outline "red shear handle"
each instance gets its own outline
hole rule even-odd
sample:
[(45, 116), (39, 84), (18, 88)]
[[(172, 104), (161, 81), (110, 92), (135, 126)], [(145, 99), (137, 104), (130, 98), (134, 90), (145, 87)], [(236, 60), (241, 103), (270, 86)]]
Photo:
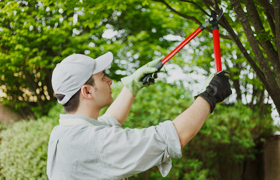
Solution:
[[(159, 70), (161, 69), (164, 64), (168, 61), (176, 54), (187, 44), (202, 31), (205, 27), (201, 26), (198, 28), (182, 42), (172, 51), (159, 62), (155, 67)], [(148, 74), (146, 74), (141, 80), (143, 84), (147, 84), (145, 83), (149, 82), (149, 78), (152, 77), (152, 73)]]
[(222, 71), (221, 58), (220, 46), (219, 35), (219, 29), (214, 29), (213, 31), (212, 29), (213, 38), (214, 50), (215, 62), (215, 66), (216, 72)]
[(198, 28), (190, 35), (182, 42), (172, 51), (165, 57), (161, 60), (161, 62), (163, 65), (168, 61), (176, 54), (187, 44), (202, 31), (204, 27), (200, 27)]

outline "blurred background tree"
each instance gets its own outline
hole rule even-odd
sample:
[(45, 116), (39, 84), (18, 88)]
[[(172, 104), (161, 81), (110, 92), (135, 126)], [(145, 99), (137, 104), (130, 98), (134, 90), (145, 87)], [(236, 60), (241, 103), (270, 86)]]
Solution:
[[(2, 98), (4, 103), (20, 110), (24, 117), (36, 114), (46, 114), (55, 101), (54, 95), (51, 86), (51, 73), (54, 66), (67, 56), (73, 53), (81, 53), (86, 54), (94, 58), (108, 51), (112, 51), (115, 57), (111, 69), (107, 72), (112, 79), (118, 80), (154, 58), (159, 56), (166, 55), (182, 40), (209, 18), (209, 10), (214, 9), (218, 14), (222, 8), (225, 14), (220, 21), (220, 35), (223, 69), (231, 72), (232, 76), (234, 93), (230, 103), (240, 100), (253, 109), (256, 107), (264, 112), (270, 111), (269, 98), (271, 98), (279, 113), (279, 69), (278, 43), (279, 25), (278, 1), (259, 1), (249, 2), (245, 1), (240, 6), (239, 1), (211, 1), (205, 0), (189, 1), (181, 0), (171, 1), (158, 0), (154, 1), (150, 0), (142, 1), (137, 0), (121, 1), (117, 0), (113, 2), (108, 0), (100, 1), (85, 0), (63, 1), (10, 1), (6, 0), (0, 2), (1, 9), (0, 34), (1, 81), (2, 89), (7, 96)], [(210, 26), (169, 62), (169, 64), (178, 64), (186, 74), (198, 74), (207, 76), (213, 72), (213, 44)]]
[[(131, 71), (151, 60), (155, 55), (149, 52), (153, 52), (158, 48), (167, 48), (169, 43), (166, 39), (161, 43), (162, 47), (157, 44), (158, 39), (150, 39), (149, 31), (141, 30), (142, 22), (152, 16), (150, 12), (145, 13), (131, 12), (127, 15), (118, 19), (122, 12), (104, 6), (105, 2), (98, 4), (92, 8), (83, 7), (78, 3), (77, 7), (69, 8), (67, 2), (35, 1), (30, 2), (24, 1), (0, 1), (1, 11), (0, 32), (1, 38), (0, 43), (1, 47), (0, 51), (1, 65), (1, 77), (2, 91), (7, 95), (1, 98), (5, 104), (10, 106), (19, 110), (24, 117), (46, 114), (56, 100), (51, 85), (51, 77), (52, 69), (65, 57), (73, 53), (79, 53), (86, 54), (94, 58), (108, 51), (112, 51), (115, 56), (115, 59), (110, 70), (109, 74), (112, 79), (118, 80), (126, 74), (126, 70)], [(121, 32), (112, 39), (103, 38), (102, 36), (107, 28), (120, 23), (124, 25), (117, 27)], [(146, 28), (150, 31), (153, 26), (158, 26), (160, 22), (156, 20), (151, 20)], [(160, 37), (167, 33), (166, 28), (154, 34), (156, 37)], [(138, 21), (137, 26), (127, 21), (131, 18)], [(138, 7), (137, 3), (132, 2), (131, 6)], [(117, 8), (126, 10), (126, 6)]]

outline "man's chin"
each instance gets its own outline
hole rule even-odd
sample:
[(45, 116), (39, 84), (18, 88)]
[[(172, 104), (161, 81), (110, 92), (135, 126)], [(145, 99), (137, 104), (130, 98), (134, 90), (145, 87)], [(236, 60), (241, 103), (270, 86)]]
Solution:
[(109, 106), (113, 103), (114, 99), (112, 97), (110, 102), (108, 102), (107, 106)]

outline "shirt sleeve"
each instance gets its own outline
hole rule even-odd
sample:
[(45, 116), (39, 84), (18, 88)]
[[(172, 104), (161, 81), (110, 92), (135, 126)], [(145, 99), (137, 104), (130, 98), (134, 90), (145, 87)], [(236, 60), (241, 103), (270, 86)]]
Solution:
[(106, 133), (102, 139), (102, 144), (101, 148), (102, 156), (102, 160), (104, 163), (104, 167), (106, 167), (111, 176), (118, 179), (129, 177), (133, 175), (147, 170), (154, 166), (158, 167), (163, 177), (165, 177), (169, 172), (172, 166), (171, 158), (181, 158), (181, 147), (178, 135), (174, 126), (171, 121), (166, 121), (156, 126), (152, 126), (148, 128), (140, 129), (133, 129), (127, 128), (123, 129), (118, 126), (114, 126), (106, 129)]
[(101, 116), (99, 118), (98, 116), (98, 121), (108, 126), (117, 126), (121, 127), (121, 125), (117, 120), (117, 119), (112, 116), (108, 114), (105, 114)]
[(161, 136), (165, 139), (167, 146), (168, 147), (164, 150), (166, 151), (164, 154), (163, 158), (163, 163), (162, 163), (157, 166), (160, 172), (163, 177), (167, 176), (167, 175), (170, 171), (172, 167), (172, 162), (171, 158), (175, 158), (178, 159), (182, 157), (180, 140), (179, 139), (177, 132), (172, 122), (170, 121), (165, 121), (168, 123), (162, 123), (159, 125), (163, 126), (163, 131)]

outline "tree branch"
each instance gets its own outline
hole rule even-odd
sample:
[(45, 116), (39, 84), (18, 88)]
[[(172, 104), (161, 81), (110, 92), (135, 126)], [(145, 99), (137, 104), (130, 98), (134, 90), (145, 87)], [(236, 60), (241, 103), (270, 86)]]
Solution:
[(275, 15), (273, 14), (275, 14), (273, 6), (272, 6), (268, 0), (259, 0), (259, 1), (261, 5), (265, 10), (266, 11), (270, 14), (270, 15), (275, 21)]
[(179, 12), (174, 9), (167, 3), (163, 0), (154, 0), (160, 2), (161, 2), (166, 5), (168, 9), (169, 9), (173, 12), (180, 16), (185, 18), (188, 19), (195, 21), (197, 24), (201, 25), (202, 23), (196, 18), (192, 16), (188, 16)]
[(213, 7), (215, 3), (214, 2), (213, 0), (201, 0), (204, 2), (208, 4)]
[(202, 2), (206, 5), (204, 6), (208, 6), (207, 7), (211, 12), (211, 9), (207, 1), (208, 0), (202, 0)]
[[(265, 58), (264, 57), (256, 39), (255, 38), (249, 22), (245, 13), (242, 8), (240, 3), (239, 0), (230, 0), (238, 17), (238, 18), (242, 25), (245, 33), (257, 60), (264, 74), (266, 80), (261, 82), (267, 82), (266, 87), (268, 91), (276, 106), (275, 107), (280, 107), (280, 97), (279, 99), (280, 90), (274, 77), (274, 75), (269, 66)], [(277, 110), (280, 115), (280, 109), (278, 108), (277, 109)]]
[[(277, 1), (274, 1), (275, 18), (275, 26), (276, 38), (275, 42), (276, 41), (277, 48), (278, 50), (278, 54), (280, 55), (280, 4), (279, 0), (275, 0)], [(280, 56), (277, 58), (279, 58), (279, 63), (280, 61)]]
[(201, 7), (196, 3), (192, 1), (182, 0), (179, 1), (190, 3), (193, 4), (205, 14), (210, 17), (210, 14), (208, 13), (203, 9), (201, 8), (203, 7)]
[(213, 0), (215, 1), (215, 5), (214, 6), (213, 5), (214, 9), (219, 9), (219, 8), (217, 0)]
[[(277, 78), (278, 87), (280, 84), (280, 65), (278, 59), (278, 55), (272, 44), (269, 40), (260, 40), (260, 43), (268, 57), (269, 61), (271, 62)], [(245, 4), (246, 8), (252, 23), (256, 31), (257, 31), (260, 33), (265, 31), (260, 17), (255, 5), (253, 1), (247, 0), (243, 0)]]
[[(240, 79), (232, 79), (231, 81), (233, 82), (233, 86), (236, 91), (237, 97), (236, 99), (241, 101), (242, 99), (242, 95), (240, 87), (241, 86), (240, 83)], [(243, 66), (239, 63), (233, 63), (233, 67), (237, 68), (241, 70), (241, 66)], [(236, 72), (231, 72), (231, 75), (232, 77), (237, 76), (239, 77), (240, 75), (240, 71)], [(229, 71), (230, 69), (230, 68), (228, 64), (226, 62), (225, 65), (226, 66)]]
[(271, 30), (274, 36), (276, 36), (275, 28), (275, 24), (270, 14), (266, 11), (264, 12), (267, 18), (267, 20), (269, 24)]
[[(192, 16), (188, 16), (179, 12), (174, 9), (168, 4), (163, 0), (153, 0), (159, 2), (160, 2), (166, 5), (168, 9), (169, 9), (173, 12), (180, 16), (185, 18), (188, 19), (195, 21), (198, 25), (202, 25), (204, 23), (202, 23), (196, 18)], [(220, 34), (219, 35), (220, 37), (226, 39), (230, 39), (231, 41), (231, 37), (226, 35)], [(213, 32), (208, 28), (205, 28), (205, 30), (206, 30), (211, 33)]]
[(267, 83), (264, 75), (260, 68), (257, 65), (250, 55), (249, 55), (247, 51), (240, 41), (239, 37), (236, 35), (226, 18), (223, 15), (220, 20), (225, 24), (225, 28), (235, 42), (238, 47), (241, 51), (241, 52), (247, 60), (256, 73), (259, 78), (263, 83), (266, 88), (272, 90)]
[(219, 37), (224, 38), (222, 39), (227, 39), (232, 40), (231, 36), (220, 34), (222, 33), (219, 33)]

